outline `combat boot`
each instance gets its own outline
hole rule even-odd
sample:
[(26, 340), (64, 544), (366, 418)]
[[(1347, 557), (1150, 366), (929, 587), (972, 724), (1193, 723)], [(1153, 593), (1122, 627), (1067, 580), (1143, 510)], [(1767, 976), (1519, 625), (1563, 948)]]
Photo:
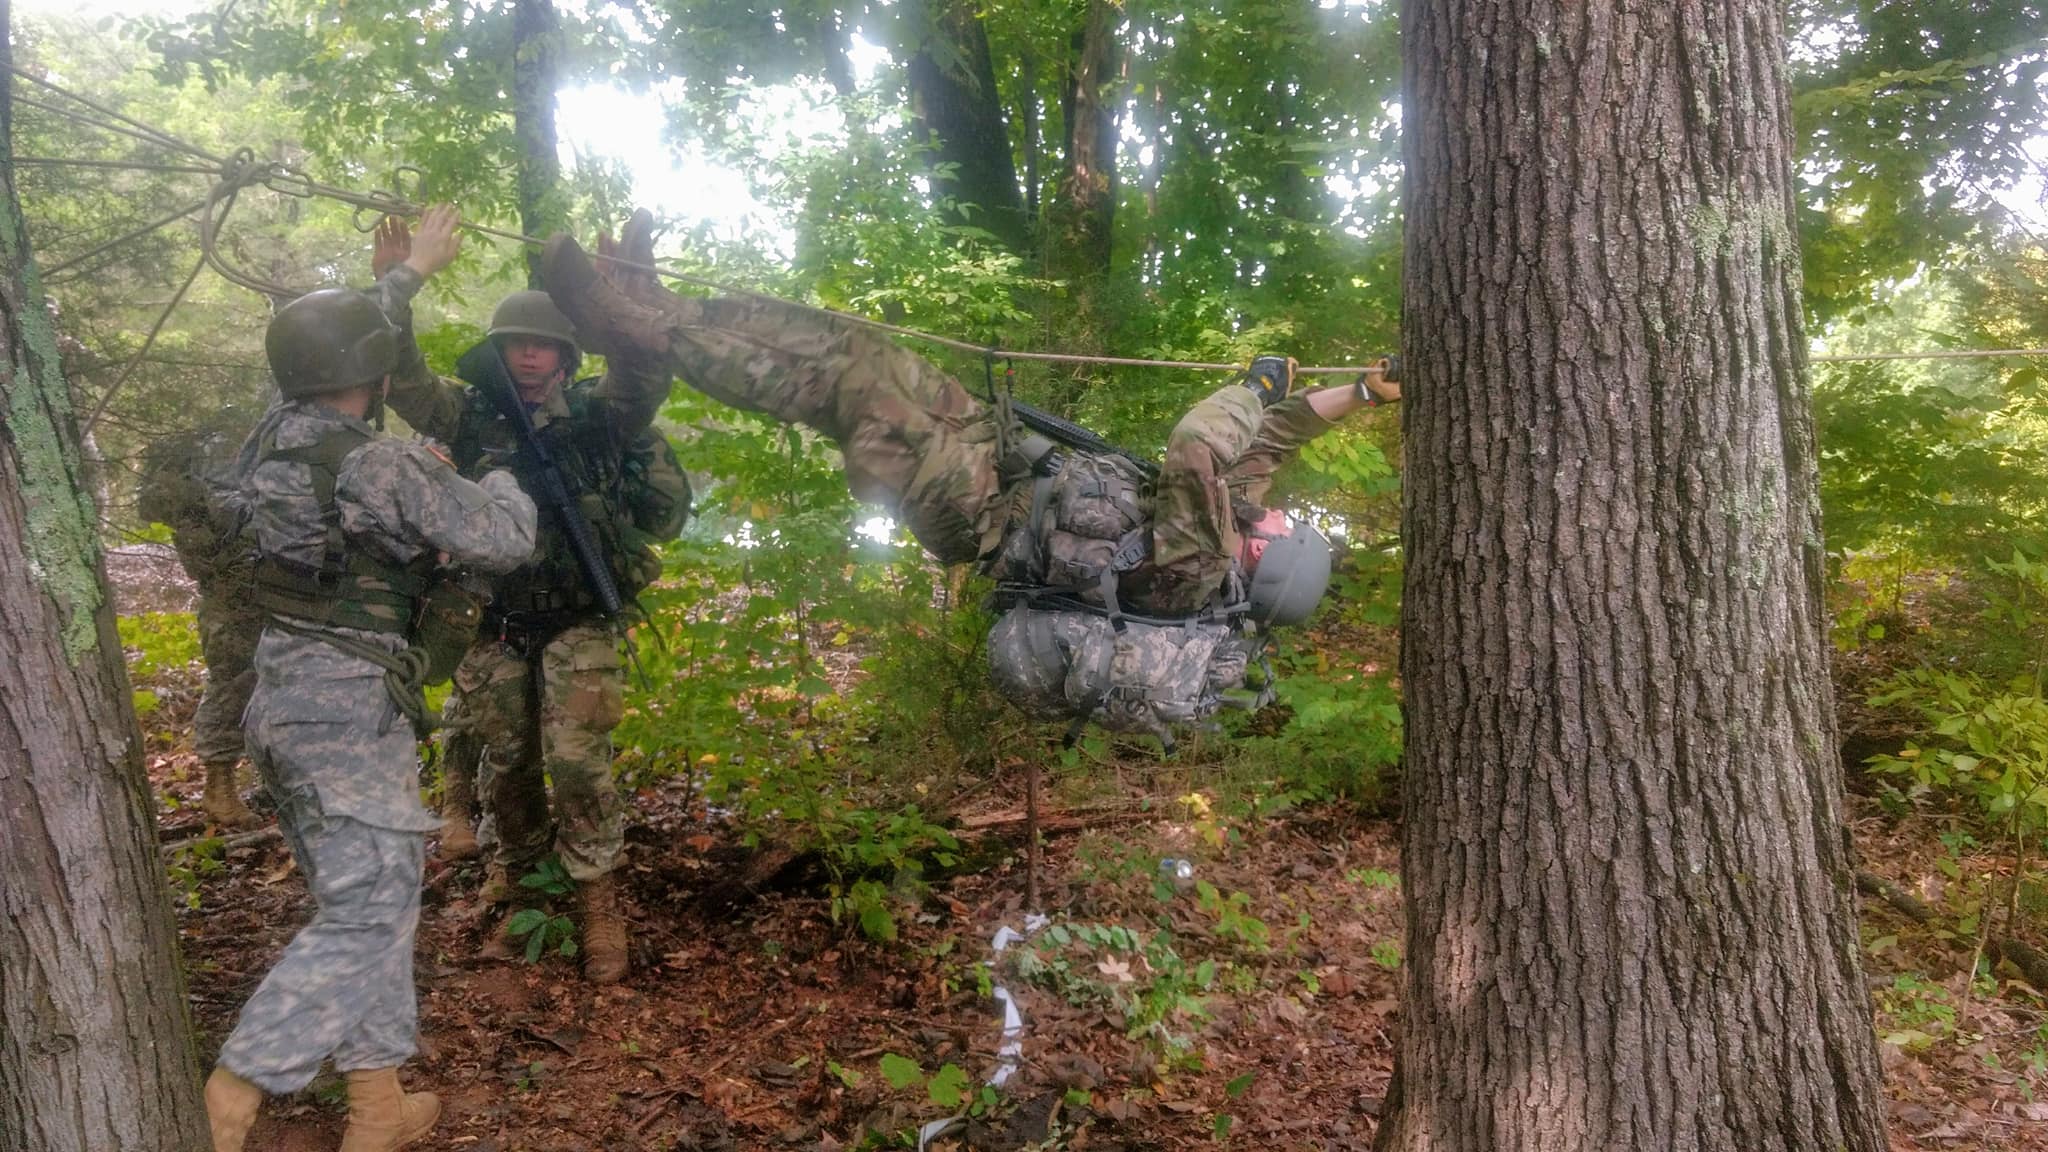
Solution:
[(473, 779), (464, 772), (449, 770), (444, 772), (443, 798), (441, 808), (442, 823), (437, 857), (447, 863), (474, 859), (479, 853), (479, 843), (471, 818), (474, 802)]
[(484, 904), (490, 906), (501, 906), (510, 902), (514, 894), (507, 869), (501, 861), (493, 859), (486, 866), (484, 877), (478, 888), (478, 899)]
[(339, 1152), (393, 1152), (417, 1141), (431, 1130), (440, 1116), (441, 1106), (437, 1096), (431, 1093), (406, 1094), (400, 1088), (396, 1068), (346, 1071), (349, 1100), (349, 1116)]
[(200, 806), (209, 823), (224, 829), (241, 830), (252, 828), (261, 823), (261, 819), (245, 805), (238, 792), (236, 785), (235, 763), (207, 765), (203, 794)]
[(204, 1086), (204, 1101), (209, 1123), (213, 1152), (241, 1152), (248, 1133), (255, 1120), (264, 1096), (260, 1088), (221, 1065), (216, 1065)]
[(612, 873), (606, 874), (580, 884), (583, 908), (583, 944), (586, 979), (595, 984), (613, 984), (624, 978), (629, 968), (627, 924), (621, 910), (617, 888)]
[(542, 274), (550, 297), (575, 326), (578, 340), (585, 349), (642, 363), (666, 364), (670, 357), (670, 337), (678, 322), (678, 310), (702, 306), (663, 295), (658, 300), (650, 293), (644, 302), (636, 300), (600, 272), (574, 238), (558, 233), (547, 242), (542, 259)]

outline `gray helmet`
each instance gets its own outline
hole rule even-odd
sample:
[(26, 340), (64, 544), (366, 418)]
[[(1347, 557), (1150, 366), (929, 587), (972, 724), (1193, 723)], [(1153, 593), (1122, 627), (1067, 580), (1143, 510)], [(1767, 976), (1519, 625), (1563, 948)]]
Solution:
[(1253, 539), (1247, 541), (1250, 572), (1248, 594), (1250, 619), (1264, 626), (1283, 626), (1303, 623), (1313, 614), (1328, 586), (1331, 569), (1331, 551), (1328, 539), (1313, 525), (1271, 510), (1252, 529)]
[(378, 306), (359, 292), (325, 288), (301, 296), (279, 310), (268, 325), (265, 338), (266, 356), (281, 393), (288, 398), (299, 398), (376, 384), (398, 366), (398, 336)]
[(573, 323), (544, 291), (526, 290), (512, 293), (499, 302), (492, 315), (487, 335), (494, 338), (511, 335), (534, 337), (556, 341), (564, 346), (566, 353), (564, 371), (573, 377), (581, 357)]

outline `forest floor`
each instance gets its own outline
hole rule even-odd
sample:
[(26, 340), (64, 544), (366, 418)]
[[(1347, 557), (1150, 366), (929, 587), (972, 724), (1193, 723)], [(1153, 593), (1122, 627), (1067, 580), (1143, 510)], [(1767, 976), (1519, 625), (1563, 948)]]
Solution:
[[(770, 868), (680, 783), (636, 795), (625, 879), (635, 931), (635, 973), (614, 989), (585, 985), (572, 959), (481, 961), (476, 867), (429, 864), (417, 964), (423, 1049), (406, 1073), (409, 1086), (440, 1092), (449, 1114), (429, 1147), (495, 1152), (519, 1150), (915, 1147), (919, 1127), (993, 1101), (933, 1149), (1369, 1149), (1389, 1080), (1401, 958), (1397, 824), (1332, 805), (1265, 819), (1230, 819), (1140, 767), (1077, 810), (1049, 802), (1037, 903), (1052, 919), (988, 966), (999, 929), (1026, 930), (1021, 778), (996, 781), (961, 818), (969, 867), (936, 879), (891, 943), (874, 943), (835, 920), (822, 878), (799, 858)], [(2006, 967), (1966, 992), (1964, 975), (1978, 940), (1962, 917), (1989, 889), (2001, 907), (2012, 884), (2010, 852), (1974, 841), (1942, 813), (1889, 811), (1864, 785), (1852, 799), (1863, 866), (1926, 903), (1928, 923), (1866, 898), (1863, 929), (1895, 1149), (2048, 1149), (2048, 1017), (2042, 996)], [(192, 1002), (208, 1059), (266, 969), (312, 909), (284, 847), (274, 839), (171, 858)], [(199, 769), (188, 744), (197, 666), (150, 677), (149, 763), (167, 843), (198, 835)], [(299, 1096), (270, 1104), (248, 1146), (255, 1152), (332, 1149), (344, 1119), (339, 1083), (327, 1077)], [(997, 1092), (982, 1090), (1004, 1040), (996, 987), (1011, 991), (1025, 1023), (1015, 1075)], [(1997, 929), (2048, 946), (2041, 887), (2021, 887), (2018, 919)], [(1881, 721), (1846, 708), (1850, 745), (1887, 739)], [(1849, 699), (1879, 660), (1841, 660)], [(1159, 862), (1189, 860), (1191, 880), (1163, 882)]]

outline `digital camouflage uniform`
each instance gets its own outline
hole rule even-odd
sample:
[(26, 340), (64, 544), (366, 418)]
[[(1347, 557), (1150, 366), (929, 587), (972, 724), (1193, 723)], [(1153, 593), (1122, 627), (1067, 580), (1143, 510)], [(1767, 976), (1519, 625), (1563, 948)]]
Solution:
[[(999, 443), (1017, 443), (1025, 434), (1020, 426), (998, 433), (995, 414), (937, 366), (866, 329), (801, 307), (759, 298), (681, 298), (665, 295), (644, 301), (666, 314), (671, 370), (687, 384), (723, 403), (810, 427), (837, 442), (854, 497), (889, 507), (936, 560), (948, 564), (989, 560), (1007, 533), (1029, 522), (1030, 468), (1001, 458)], [(1227, 579), (1241, 543), (1232, 500), (1256, 504), (1267, 495), (1275, 470), (1304, 444), (1334, 427), (1300, 393), (1264, 409), (1255, 393), (1235, 383), (1220, 389), (1189, 410), (1173, 431), (1149, 510), (1152, 546), (1149, 560), (1122, 578), (1131, 610), (1171, 617), (1201, 610)]]
[[(266, 627), (256, 651), (257, 686), (245, 717), (249, 753), (278, 807), (281, 828), (318, 907), (250, 998), (220, 1054), (221, 1065), (269, 1094), (295, 1092), (310, 1082), (325, 1058), (341, 1071), (396, 1068), (416, 1047), (416, 1010), (412, 968), (426, 832), (437, 826), (420, 803), (415, 735), (385, 690), (383, 666), (335, 646), (320, 635), (394, 654), (405, 646), (398, 634), (289, 619)], [(471, 484), (424, 447), (377, 435), (366, 423), (302, 399), (274, 407), (250, 439), (242, 496), (263, 559), (319, 569), (332, 538), (315, 490), (315, 468), (289, 456), (341, 435), (360, 438), (332, 474), (332, 503), (346, 548), (391, 566), (430, 564), (434, 552), (484, 571), (506, 572), (531, 556), (535, 537), (535, 509), (507, 472)]]
[(255, 685), (254, 652), (263, 623), (251, 599), (252, 556), (233, 516), (217, 497), (219, 489), (231, 483), (235, 454), (247, 431), (247, 420), (226, 419), (216, 426), (199, 429), (155, 443), (147, 452), (139, 486), (138, 513), (143, 519), (169, 526), (178, 561), (197, 587), (197, 624), (207, 679), (194, 718), (194, 749), (207, 773), (207, 805), (211, 819), (223, 812), (235, 812), (234, 824), (253, 820), (240, 805), (234, 771), (243, 754), (242, 716)]
[[(611, 873), (623, 846), (623, 816), (612, 773), (611, 732), (622, 718), (624, 675), (618, 637), (589, 594), (553, 512), (542, 510), (535, 562), (494, 582), (483, 635), (457, 668), (449, 713), (477, 747), (477, 789), (497, 863), (514, 879), (551, 846), (546, 781), (553, 787), (553, 845), (570, 877), (583, 884)], [(550, 441), (623, 589), (638, 588), (650, 580), (648, 542), (678, 529), (688, 495), (647, 483), (658, 458), (679, 482), (671, 450), (651, 423), (667, 394), (668, 376), (635, 369), (630, 359), (615, 356), (605, 377), (554, 390), (530, 415), (538, 433)], [(412, 428), (449, 444), (465, 472), (519, 457), (517, 433), (509, 421), (465, 384), (433, 375), (411, 339), (405, 339), (387, 402)], [(409, 335), (411, 300), (421, 281), (402, 265), (380, 279), (376, 291), (387, 316)]]

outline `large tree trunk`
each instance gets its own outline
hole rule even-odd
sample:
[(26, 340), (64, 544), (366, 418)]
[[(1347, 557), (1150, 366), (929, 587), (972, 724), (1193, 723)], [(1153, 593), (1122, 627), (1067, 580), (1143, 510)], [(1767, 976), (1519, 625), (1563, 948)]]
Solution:
[[(0, 619), (0, 806), (0, 1148), (22, 1152), (110, 1149), (191, 1152), (208, 1141), (173, 918), (157, 853), (142, 749), (99, 550), (96, 510), (85, 488), (78, 437), (49, 316), (32, 268), (13, 180), (9, 88), (0, 84), (0, 175), (6, 199), (0, 254)], [(0, 64), (8, 63), (4, 2), (0, 2)]]
[(1119, 106), (1115, 91), (1120, 55), (1116, 34), (1122, 11), (1109, 0), (1088, 0), (1083, 24), (1074, 33), (1063, 101), (1065, 149), (1061, 173), (1048, 220), (1048, 273), (1068, 281), (1084, 320), (1096, 311), (1102, 286), (1110, 275), (1116, 196)]
[[(526, 235), (543, 237), (568, 227), (568, 202), (563, 186), (555, 115), (562, 33), (553, 0), (515, 0), (513, 12), (513, 120), (519, 155), (516, 180), (521, 229)], [(529, 288), (544, 288), (539, 272), (539, 249), (528, 249)]]
[(1800, 303), (1782, 17), (1776, 0), (1412, 0), (1404, 5), (1407, 190), (1403, 341), (1407, 359), (1403, 675), (1408, 707), (1403, 851), (1409, 934), (1396, 1088), (1379, 1146), (1392, 1150), (1883, 1149), (1886, 1139), (1870, 1007), (1862, 975), (1821, 601), (1823, 559)]
[(913, 114), (931, 140), (934, 162), (947, 167), (936, 183), (938, 191), (974, 209), (964, 214), (966, 222), (987, 230), (1012, 251), (1023, 252), (1028, 249), (1029, 232), (985, 25), (973, 0), (910, 0), (900, 21), (909, 42), (900, 46), (908, 61), (906, 70)]

